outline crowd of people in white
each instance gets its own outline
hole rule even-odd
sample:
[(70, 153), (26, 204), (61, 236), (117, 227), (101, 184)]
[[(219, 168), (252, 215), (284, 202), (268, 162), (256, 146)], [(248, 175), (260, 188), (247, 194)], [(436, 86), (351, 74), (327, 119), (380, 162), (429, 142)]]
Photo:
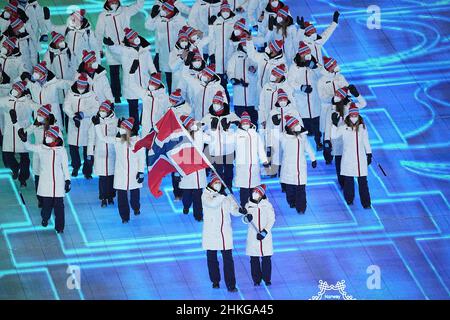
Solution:
[[(230, 215), (242, 215), (249, 226), (246, 252), (251, 258), (252, 275), (255, 285), (271, 283), (272, 227), (275, 221), (274, 210), (267, 196), (262, 177), (278, 177), (288, 205), (302, 215), (306, 211), (307, 153), (313, 169), (317, 167), (316, 152), (322, 152), (326, 166), (335, 163), (337, 179), (348, 205), (354, 202), (354, 178), (357, 178), (361, 203), (365, 209), (372, 207), (366, 178), (372, 157), (367, 128), (359, 111), (367, 105), (355, 85), (348, 83), (334, 58), (323, 55), (323, 46), (329, 41), (339, 24), (339, 12), (334, 12), (330, 25), (321, 33), (305, 17), (294, 16), (286, 4), (278, 0), (197, 0), (191, 8), (177, 0), (155, 0), (143, 27), (154, 33), (154, 45), (130, 27), (131, 18), (143, 9), (144, 0), (125, 6), (118, 0), (107, 0), (93, 27), (82, 8), (69, 15), (65, 25), (53, 25), (50, 10), (34, 0), (10, 0), (0, 15), (0, 111), (0, 121), (3, 163), (24, 188), (30, 176), (29, 152), (33, 152), (32, 169), (43, 226), (47, 226), (53, 210), (56, 232), (64, 231), (64, 194), (71, 190), (71, 177), (78, 176), (80, 168), (86, 180), (98, 175), (100, 207), (112, 205), (117, 194), (118, 208), (123, 223), (130, 221), (130, 212), (140, 215), (140, 196), (146, 164), (146, 150), (133, 152), (135, 143), (152, 131), (159, 119), (171, 108), (191, 136), (196, 146), (208, 156), (217, 175), (204, 170), (186, 176), (172, 175), (174, 200), (182, 200), (184, 214), (188, 214), (192, 205), (195, 220), (203, 222), (203, 247), (207, 252), (209, 274), (214, 288), (219, 287), (220, 277), (217, 251), (222, 251), (226, 285), (229, 291), (236, 291), (232, 253), (233, 243)], [(126, 101), (128, 105), (129, 118), (117, 118), (115, 105)], [(235, 201), (230, 191), (233, 186), (239, 188), (240, 204)], [(70, 172), (65, 144), (68, 144), (72, 172)], [(40, 56), (41, 45), (48, 41), (48, 49)], [(307, 137), (314, 141), (315, 151)]]

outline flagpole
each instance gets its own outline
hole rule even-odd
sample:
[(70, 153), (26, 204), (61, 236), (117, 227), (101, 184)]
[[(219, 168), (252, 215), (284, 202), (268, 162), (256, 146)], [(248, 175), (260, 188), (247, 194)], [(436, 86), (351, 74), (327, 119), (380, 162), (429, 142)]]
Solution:
[[(197, 151), (201, 154), (203, 159), (209, 167), (219, 179), (220, 181), (230, 192), (231, 197), (233, 200), (237, 205), (239, 209), (243, 209), (242, 208), (240, 204), (234, 196), (234, 195), (231, 188), (227, 185), (206, 156), (202, 150), (199, 150), (191, 136), (187, 130), (182, 124), (176, 115), (175, 117), (178, 123), (189, 140)], [(261, 232), (259, 230), (253, 222), (254, 221), (250, 221), (249, 224), (251, 224), (257, 233)], [(245, 213), (244, 218), (246, 215)]]

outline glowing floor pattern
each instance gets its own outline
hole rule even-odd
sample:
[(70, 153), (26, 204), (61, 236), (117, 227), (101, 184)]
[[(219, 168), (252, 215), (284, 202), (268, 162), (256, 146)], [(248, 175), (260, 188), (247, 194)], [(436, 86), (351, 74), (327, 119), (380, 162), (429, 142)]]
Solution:
[[(0, 195), (2, 202), (0, 217), (0, 299), (308, 299), (317, 293), (319, 279), (332, 283), (345, 279), (348, 293), (359, 299), (448, 299), (450, 295), (450, 208), (448, 203), (450, 171), (449, 142), (449, 106), (448, 98), (450, 66), (449, 47), (449, 1), (353, 1), (350, 8), (347, 1), (289, 1), (293, 11), (312, 18), (320, 28), (329, 23), (333, 10), (340, 9), (343, 21), (327, 45), (328, 53), (341, 61), (346, 77), (360, 88), (370, 105), (363, 112), (369, 127), (375, 162), (370, 171), (369, 183), (373, 201), (373, 210), (363, 210), (357, 200), (351, 208), (346, 206), (335, 181), (333, 166), (325, 166), (322, 160), (317, 169), (310, 173), (307, 214), (301, 217), (287, 207), (277, 181), (268, 181), (270, 198), (276, 210), (277, 219), (274, 231), (273, 283), (271, 287), (253, 288), (248, 259), (245, 255), (246, 227), (238, 220), (234, 221), (235, 237), (235, 262), (239, 294), (228, 294), (225, 289), (211, 290), (207, 274), (205, 256), (201, 248), (201, 224), (196, 223), (191, 215), (182, 216), (180, 203), (173, 203), (168, 180), (164, 185), (166, 194), (159, 199), (152, 198), (146, 190), (142, 196), (142, 215), (123, 227), (115, 207), (100, 209), (97, 198), (97, 181), (74, 180), (72, 190), (66, 202), (66, 230), (62, 236), (56, 236), (53, 230), (40, 227), (40, 218), (31, 185), (22, 191), (27, 205), (22, 205), (16, 185), (7, 170), (0, 169)], [(366, 29), (366, 7), (371, 4), (378, 4), (382, 11), (382, 30)], [(371, 265), (378, 265), (381, 271), (381, 290), (369, 290), (366, 285), (368, 275), (365, 270)], [(66, 285), (68, 265), (81, 267), (81, 290), (69, 290)], [(89, 14), (95, 14), (100, 10), (102, 1), (85, 1)], [(50, 6), (56, 22), (66, 9), (59, 1), (59, 6)], [(383, 176), (376, 166), (377, 162), (384, 167), (388, 177)], [(151, 7), (150, 1), (146, 1), (146, 9)], [(144, 19), (141, 12), (137, 19)]]

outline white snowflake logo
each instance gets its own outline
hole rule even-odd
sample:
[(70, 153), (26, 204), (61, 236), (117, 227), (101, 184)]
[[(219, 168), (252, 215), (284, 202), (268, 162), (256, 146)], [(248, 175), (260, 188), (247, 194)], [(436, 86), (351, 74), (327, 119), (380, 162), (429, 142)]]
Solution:
[[(335, 284), (328, 285), (327, 281), (319, 280), (319, 284), (318, 286), (319, 290), (318, 294), (313, 296), (310, 300), (322, 300), (322, 299), (325, 294), (325, 299), (329, 298), (334, 300), (338, 300), (342, 297), (343, 300), (357, 300), (353, 296), (348, 294), (345, 290), (346, 289), (345, 280), (343, 280), (339, 281)], [(331, 291), (335, 291), (339, 292), (340, 296), (338, 295), (331, 295), (326, 293)]]

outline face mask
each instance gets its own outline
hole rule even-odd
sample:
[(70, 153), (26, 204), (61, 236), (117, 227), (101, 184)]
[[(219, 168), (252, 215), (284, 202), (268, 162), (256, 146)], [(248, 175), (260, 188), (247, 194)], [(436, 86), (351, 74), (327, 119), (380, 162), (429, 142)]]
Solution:
[(60, 42), (58, 45), (59, 48), (62, 49), (66, 47), (66, 43), (64, 42)]
[(5, 19), (9, 19), (10, 17), (10, 13), (6, 11), (5, 11), (3, 16), (4, 16)]
[(125, 135), (127, 132), (127, 130), (123, 128), (119, 128), (119, 131), (120, 135)]
[(46, 144), (50, 144), (54, 142), (54, 139), (52, 137), (46, 136), (45, 138), (45, 142)]
[(24, 33), (25, 31), (25, 27), (24, 26), (19, 29), (19, 33)]
[(350, 121), (354, 124), (357, 122), (359, 118), (357, 117), (350, 117)]
[(220, 110), (222, 107), (222, 105), (220, 104), (213, 104), (213, 109), (216, 111)]
[(297, 125), (295, 126), (293, 131), (296, 132), (300, 132), (301, 130), (301, 126), (299, 125)]
[(167, 17), (167, 13), (165, 11), (161, 11), (160, 14), (161, 17)]
[(39, 123), (43, 123), (45, 119), (41, 116), (37, 116), (37, 118), (36, 118)]
[(201, 74), (200, 79), (203, 83), (207, 83), (208, 81), (208, 77), (204, 75), (202, 75)]
[(190, 131), (197, 131), (198, 129), (197, 125), (193, 124), (190, 129), (192, 130)]
[(103, 111), (100, 111), (99, 114), (100, 117), (103, 118), (107, 117), (107, 112)]
[(8, 52), (6, 48), (2, 47), (0, 51), (2, 55), (7, 55)]
[(271, 74), (269, 79), (270, 81), (271, 82), (275, 82), (279, 79), (277, 77)]
[(13, 89), (12, 91), (11, 89), (11, 96), (16, 97), (16, 99), (19, 95), (19, 92), (17, 90)]
[(252, 199), (256, 201), (258, 201), (260, 198), (261, 197), (259, 193), (255, 192), (253, 192), (252, 195)]
[(312, 58), (311, 54), (307, 54), (307, 56), (306, 54), (304, 58), (305, 60), (306, 61), (312, 60), (310, 59)]
[(34, 73), (33, 72), (32, 77), (34, 80), (39, 80), (40, 78), (40, 74), (38, 73)]
[(279, 105), (282, 107), (286, 107), (287, 105), (287, 101), (285, 100), (283, 100), (279, 102)]
[(221, 185), (222, 187), (221, 183), (216, 183), (213, 185), (213, 189), (218, 192), (221, 190)]
[(337, 96), (334, 97), (334, 102), (337, 103), (341, 101), (341, 98)]
[(197, 61), (193, 62), (193, 67), (197, 69), (198, 69), (202, 66), (202, 62), (200, 61)]
[(77, 86), (77, 89), (79, 93), (84, 93), (85, 92), (87, 88), (85, 87), (81, 87)]
[(223, 11), (221, 14), (224, 19), (228, 19), (230, 16), (230, 12), (228, 11)]
[(242, 31), (240, 29), (236, 29), (235, 31), (234, 29), (234, 33), (236, 36), (240, 36), (242, 33)]
[(310, 36), (308, 36), (308, 38), (310, 41), (314, 41), (317, 40), (317, 34), (315, 33)]
[(93, 62), (91, 65), (91, 66), (93, 69), (97, 69), (99, 66), (98, 62)]
[(140, 38), (136, 37), (134, 40), (134, 44), (138, 46), (138, 44), (139, 46), (141, 42)]
[(271, 4), (272, 7), (277, 7), (279, 3), (279, 1), (272, 1)]
[(268, 47), (265, 48), (265, 53), (268, 55), (272, 54), (271, 53), (271, 49)]
[(340, 66), (337, 65), (334, 69), (335, 74), (336, 73), (340, 72), (341, 68), (340, 70)]
[(242, 124), (242, 129), (246, 131), (250, 129), (250, 125), (248, 124), (244, 124), (243, 126)]
[(149, 91), (153, 91), (156, 90), (156, 87), (152, 85), (149, 85), (148, 87)]
[(116, 11), (118, 7), (118, 5), (117, 4), (113, 4), (110, 6), (112, 11)]
[(193, 42), (196, 42), (199, 38), (200, 37), (196, 34), (192, 36), (191, 39)]
[(180, 42), (180, 47), (184, 49), (185, 48), (188, 46), (188, 42), (184, 41)]
[(279, 16), (278, 16), (276, 20), (278, 22), (276, 23), (280, 23), (283, 22), (283, 18)]

